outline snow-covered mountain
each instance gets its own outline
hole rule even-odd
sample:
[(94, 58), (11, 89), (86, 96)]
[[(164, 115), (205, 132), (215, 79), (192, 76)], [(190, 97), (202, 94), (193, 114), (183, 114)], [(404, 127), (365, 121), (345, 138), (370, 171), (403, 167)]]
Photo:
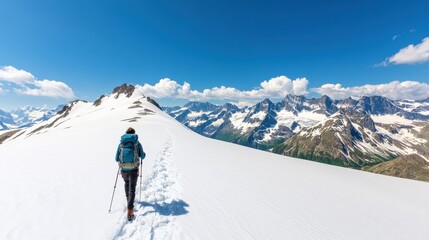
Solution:
[(198, 108), (200, 103), (192, 102), (182, 107), (164, 108), (169, 114), (186, 126), (197, 132), (207, 136), (240, 144), (257, 148), (268, 149), (289, 138), (303, 127), (311, 126), (324, 119), (332, 113), (336, 111), (336, 107), (332, 105), (332, 100), (325, 96), (319, 99), (307, 99), (301, 96), (288, 95), (284, 100), (276, 104), (267, 99), (251, 107), (241, 108), (228, 103), (222, 106), (218, 106), (208, 103), (204, 103), (204, 105), (210, 105), (212, 110), (206, 110)]
[(283, 141), (288, 139), (303, 128), (313, 126), (318, 123), (325, 120), (340, 109), (348, 109), (354, 112), (361, 112), (372, 115), (394, 115), (410, 120), (425, 121), (429, 121), (429, 100), (413, 101), (395, 101), (382, 97), (377, 96), (369, 97), (363, 97), (357, 100), (350, 98), (343, 100), (333, 100), (326, 96), (319, 98), (307, 99), (302, 96), (287, 95), (281, 102), (275, 104), (268, 99), (266, 99), (252, 107), (244, 108), (239, 108), (231, 104), (226, 104), (222, 106), (218, 106), (210, 103), (191, 102), (181, 107), (167, 107), (163, 109), (177, 120), (198, 133), (211, 137), (263, 149), (268, 149)]
[[(348, 167), (360, 168), (393, 159), (399, 156), (404, 156), (412, 154), (418, 154), (422, 156), (429, 156), (428, 148), (426, 148), (427, 140), (419, 136), (424, 126), (429, 126), (429, 122), (414, 122), (400, 117), (396, 115), (392, 116), (393, 120), (387, 121), (386, 115), (382, 116), (372, 116), (362, 111), (355, 111), (348, 109), (342, 109), (325, 120), (311, 127), (302, 130), (295, 135), (283, 144), (276, 147), (275, 152), (282, 153), (291, 156)], [(403, 120), (399, 122), (395, 122), (394, 120)]]
[(417, 113), (425, 115), (429, 115), (429, 97), (427, 98), (422, 100), (414, 101), (410, 101), (404, 100), (395, 102), (400, 106), (400, 107), (406, 111)]
[[(0, 239), (208, 239), (333, 239), (399, 239), (426, 239), (428, 235), (429, 207), (427, 200), (429, 185), (425, 183), (336, 167), (274, 154), (204, 137), (188, 129), (161, 110), (131, 86), (122, 86), (112, 93), (100, 98), (96, 103), (80, 101), (71, 102), (58, 114), (48, 120), (11, 134), (0, 146), (0, 161), (3, 170), (0, 176)], [(117, 171), (114, 155), (121, 135), (130, 126), (135, 128), (147, 154), (143, 164), (142, 194), (136, 201), (136, 219), (131, 223), (126, 223), (124, 188), (119, 177), (111, 214), (108, 210)], [(270, 110), (270, 102), (259, 105), (261, 110)]]
[(6, 125), (12, 125), (14, 124), (14, 120), (12, 115), (11, 114), (0, 109), (0, 130), (5, 130), (10, 128)]
[(61, 110), (65, 105), (60, 105), (53, 109), (49, 109), (40, 107), (36, 107), (28, 106), (17, 109), (10, 112), (7, 112), (0, 110), (0, 130), (4, 130), (28, 127), (40, 122), (47, 120)]
[[(262, 149), (266, 149), (282, 154), (337, 165), (355, 168), (360, 168), (411, 154), (418, 154), (425, 159), (429, 159), (429, 147), (427, 139), (421, 136), (427, 131), (425, 127), (429, 120), (429, 99), (417, 101), (394, 101), (380, 96), (364, 97), (356, 99), (333, 100), (326, 96), (319, 98), (307, 99), (302, 96), (287, 95), (280, 103), (274, 103), (266, 99), (252, 107), (241, 109), (230, 104), (228, 108), (207, 103), (192, 102), (183, 107), (165, 108), (167, 112), (177, 120), (198, 133), (214, 138)], [(211, 106), (203, 109), (198, 106)]]

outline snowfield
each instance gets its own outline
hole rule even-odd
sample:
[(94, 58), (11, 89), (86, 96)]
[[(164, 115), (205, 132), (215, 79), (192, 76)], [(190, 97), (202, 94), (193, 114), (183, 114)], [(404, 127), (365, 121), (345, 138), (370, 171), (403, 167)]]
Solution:
[[(342, 239), (378, 240), (383, 239), (429, 239), (429, 184), (421, 182), (379, 175), (286, 157), (203, 137), (189, 130), (147, 101), (141, 94), (135, 92), (129, 99), (122, 93), (117, 100), (114, 94), (105, 97), (99, 106), (82, 102), (76, 103), (66, 117), (56, 116), (15, 135), (0, 145), (0, 163), (3, 170), (0, 176), (0, 239), (194, 239), (198, 240), (259, 239)], [(147, 156), (143, 163), (143, 174), (141, 200), (137, 189), (135, 214), (137, 219), (130, 223), (126, 221), (123, 180), (119, 177), (111, 214), (108, 210), (118, 166), (113, 159), (120, 137), (130, 125), (135, 128)]]

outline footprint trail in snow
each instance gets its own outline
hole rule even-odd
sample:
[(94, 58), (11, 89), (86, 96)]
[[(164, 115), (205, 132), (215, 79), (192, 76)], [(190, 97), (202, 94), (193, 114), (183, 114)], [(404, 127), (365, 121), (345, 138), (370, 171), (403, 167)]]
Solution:
[(173, 239), (179, 232), (178, 227), (173, 223), (176, 217), (187, 213), (185, 207), (189, 206), (184, 201), (180, 199), (181, 188), (178, 179), (178, 174), (174, 167), (172, 156), (173, 143), (171, 139), (167, 141), (163, 150), (159, 153), (157, 157), (151, 173), (142, 183), (142, 200), (139, 199), (139, 188), (136, 189), (135, 218), (132, 222), (128, 222), (125, 212), (118, 224), (119, 226), (114, 238), (115, 240), (126, 239), (147, 239), (151, 240), (156, 239)]

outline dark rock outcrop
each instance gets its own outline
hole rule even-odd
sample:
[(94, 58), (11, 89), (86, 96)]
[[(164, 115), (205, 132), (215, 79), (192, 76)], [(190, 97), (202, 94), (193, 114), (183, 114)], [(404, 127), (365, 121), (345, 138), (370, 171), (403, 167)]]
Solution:
[(106, 95), (101, 95), (94, 103), (93, 105), (95, 106), (99, 106), (101, 104), (102, 100), (105, 96)]
[(149, 97), (147, 97), (147, 101), (151, 103), (161, 110), (162, 110), (162, 108), (156, 101)]
[(135, 89), (135, 86), (131, 85), (130, 85), (125, 84), (125, 83), (120, 86), (115, 88), (114, 89), (112, 93), (117, 95), (114, 97), (117, 98), (118, 98), (120, 94), (125, 94), (127, 98), (128, 97), (131, 97)]

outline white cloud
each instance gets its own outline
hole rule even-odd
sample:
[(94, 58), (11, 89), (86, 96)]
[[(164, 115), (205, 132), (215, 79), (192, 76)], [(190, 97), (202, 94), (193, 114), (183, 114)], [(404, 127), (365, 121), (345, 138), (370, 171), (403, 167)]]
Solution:
[(23, 70), (19, 70), (11, 66), (4, 66), (0, 68), (0, 80), (17, 84), (18, 85), (22, 86), (25, 84), (31, 84), (35, 79), (35, 77), (30, 73)]
[(246, 101), (230, 102), (230, 103), (235, 105), (241, 108), (243, 108), (247, 106), (252, 106), (256, 104), (257, 103), (256, 99), (255, 101)]
[(387, 84), (383, 84), (373, 85), (369, 84), (362, 86), (348, 87), (344, 87), (340, 84), (325, 84), (318, 88), (311, 89), (311, 90), (320, 94), (328, 96), (335, 99), (343, 99), (349, 97), (372, 96), (377, 95), (386, 97), (390, 99), (421, 99), (429, 97), (429, 84), (412, 81), (393, 81)]
[(30, 73), (24, 70), (19, 70), (12, 66), (4, 66), (0, 68), (0, 81), (16, 84), (18, 86), (14, 90), (15, 92), (26, 95), (41, 96), (70, 99), (75, 97), (72, 89), (65, 83), (53, 80), (38, 80)]
[(300, 78), (292, 80), (284, 76), (280, 76), (263, 82), (261, 83), (259, 88), (252, 90), (242, 91), (232, 87), (222, 86), (209, 89), (205, 89), (202, 91), (192, 90), (190, 84), (186, 82), (182, 85), (178, 84), (176, 81), (166, 78), (162, 79), (154, 85), (145, 84), (138, 87), (141, 92), (148, 96), (156, 98), (177, 98), (193, 100), (223, 99), (226, 100), (246, 100), (268, 98), (284, 98), (287, 94), (304, 95), (308, 94), (307, 88), (308, 84), (308, 80), (305, 78)]
[(262, 88), (258, 90), (258, 93), (265, 96), (284, 97), (288, 94), (300, 95), (304, 95), (308, 94), (307, 88), (309, 81), (305, 78), (299, 78), (292, 80), (284, 76), (273, 78), (268, 81), (265, 81), (260, 84)]
[(427, 37), (422, 40), (422, 42), (416, 45), (411, 44), (404, 48), (403, 48), (398, 52), (384, 61), (380, 63), (375, 65), (377, 67), (382, 66), (386, 66), (390, 64), (396, 64), (394, 65), (403, 64), (411, 64), (422, 63), (428, 61), (429, 61), (429, 37)]
[(377, 64), (373, 65), (373, 67), (387, 67), (388, 65), (388, 59), (387, 57), (385, 61), (384, 59), (384, 61)]
[(35, 80), (34, 84), (36, 88), (29, 88), (25, 87), (24, 89), (17, 89), (16, 91), (20, 93), (25, 95), (40, 96), (52, 97), (57, 98), (61, 98), (70, 99), (74, 97), (74, 94), (71, 88), (64, 83), (62, 82), (51, 80), (45, 80), (39, 81)]
[(399, 36), (400, 35), (394, 35), (392, 39), (392, 41), (396, 40)]

